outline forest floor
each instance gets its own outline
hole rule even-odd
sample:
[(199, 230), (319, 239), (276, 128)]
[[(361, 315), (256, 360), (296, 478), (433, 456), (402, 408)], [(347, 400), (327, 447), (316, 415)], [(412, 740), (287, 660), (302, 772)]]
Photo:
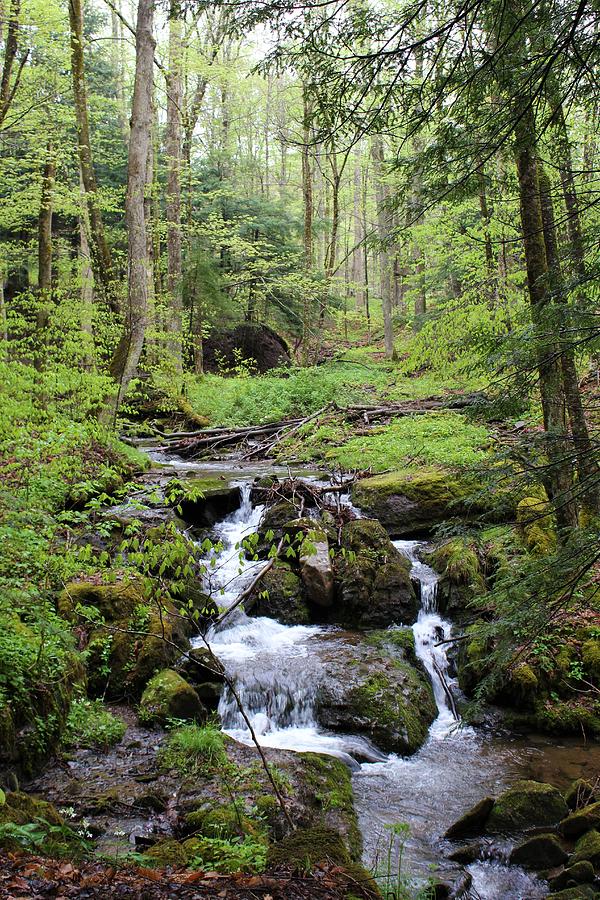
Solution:
[[(188, 900), (203, 900), (207, 898), (246, 900), (343, 900), (348, 897), (348, 881), (340, 882), (340, 871), (334, 866), (322, 865), (309, 874), (303, 876), (284, 870), (257, 875), (226, 875), (214, 873), (184, 871), (179, 874), (135, 866), (118, 867), (100, 862), (87, 862), (79, 864), (31, 855), (0, 852), (0, 898), (11, 900), (46, 898), (78, 898), (88, 900), (161, 900), (180, 898)], [(368, 897), (357, 882), (352, 885), (352, 893), (357, 897)]]

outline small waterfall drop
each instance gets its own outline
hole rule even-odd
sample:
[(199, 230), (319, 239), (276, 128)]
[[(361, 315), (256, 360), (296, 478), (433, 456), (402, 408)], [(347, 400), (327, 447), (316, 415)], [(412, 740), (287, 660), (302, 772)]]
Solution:
[(420, 583), (421, 605), (417, 620), (413, 627), (416, 654), (423, 664), (430, 677), (439, 716), (430, 728), (430, 738), (442, 738), (455, 729), (459, 720), (453, 693), (456, 689), (456, 681), (450, 676), (447, 654), (448, 641), (451, 637), (452, 626), (450, 622), (439, 615), (437, 604), (437, 593), (439, 577), (433, 569), (421, 561), (417, 555), (420, 547), (424, 546), (422, 542), (416, 541), (395, 540), (393, 545), (408, 558), (412, 566), (410, 575)]

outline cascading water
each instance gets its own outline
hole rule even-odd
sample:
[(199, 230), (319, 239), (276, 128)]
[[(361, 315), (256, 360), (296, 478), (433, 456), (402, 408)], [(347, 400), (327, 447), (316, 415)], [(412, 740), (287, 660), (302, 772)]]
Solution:
[[(311, 651), (311, 639), (327, 630), (318, 626), (287, 626), (265, 617), (251, 618), (239, 607), (217, 628), (210, 631), (206, 637), (213, 651), (225, 666), (256, 736), (262, 745), (299, 751), (314, 751), (335, 754), (356, 768), (356, 759), (381, 759), (386, 758), (362, 738), (325, 733), (318, 724), (315, 713), (316, 697), (321, 665), (318, 655)], [(240, 551), (241, 541), (258, 528), (263, 506), (252, 506), (250, 481), (241, 485), (241, 506), (215, 529), (222, 549), (214, 554), (211, 564), (208, 587), (221, 606), (230, 606), (264, 563), (248, 562)], [(252, 743), (252, 737), (233, 693), (226, 687), (218, 708), (224, 731), (241, 742)]]
[[(365, 861), (373, 866), (387, 851), (390, 832), (385, 829), (399, 822), (409, 822), (411, 832), (403, 856), (405, 866), (412, 874), (425, 880), (443, 856), (440, 847), (445, 829), (487, 791), (494, 794), (502, 785), (498, 778), (498, 756), (487, 752), (486, 745), (472, 728), (463, 726), (456, 710), (455, 695), (459, 692), (456, 680), (450, 676), (447, 654), (452, 628), (451, 623), (439, 614), (437, 606), (438, 574), (422, 562), (417, 554), (426, 546), (423, 542), (400, 540), (392, 543), (412, 562), (411, 575), (420, 584), (421, 608), (413, 628), (416, 653), (430, 676), (438, 713), (430, 728), (428, 740), (413, 757), (403, 758), (392, 754), (385, 763), (363, 764), (354, 777), (355, 801), (365, 841)], [(518, 868), (491, 861), (481, 861), (470, 866), (468, 870), (472, 878), (472, 895), (480, 900), (533, 900), (546, 896), (544, 885), (534, 876)]]

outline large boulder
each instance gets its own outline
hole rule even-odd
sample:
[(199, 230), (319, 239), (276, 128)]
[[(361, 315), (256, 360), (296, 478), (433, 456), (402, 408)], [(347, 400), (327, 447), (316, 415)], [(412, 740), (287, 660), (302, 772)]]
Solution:
[[(318, 606), (329, 607), (334, 603), (334, 577), (327, 537), (324, 533), (318, 533), (303, 544), (303, 551), (300, 558), (300, 572), (308, 600)], [(310, 544), (310, 550), (305, 550), (306, 544)]]
[(345, 524), (341, 530), (341, 551), (335, 558), (336, 599), (329, 618), (331, 622), (359, 628), (378, 628), (396, 624), (411, 624), (416, 620), (419, 604), (410, 575), (411, 562), (395, 548), (381, 524), (375, 520), (358, 519)]
[(557, 875), (549, 879), (549, 885), (551, 889), (556, 892), (568, 888), (572, 888), (582, 884), (588, 884), (593, 882), (595, 877), (594, 866), (587, 860), (583, 860), (564, 869)]
[(203, 358), (205, 371), (221, 373), (236, 369), (244, 360), (253, 366), (253, 370), (263, 373), (271, 369), (289, 365), (291, 361), (288, 345), (279, 334), (265, 324), (241, 323), (232, 328), (213, 328), (203, 342)]
[(412, 655), (400, 642), (386, 645), (379, 637), (385, 632), (366, 638), (346, 636), (343, 642), (334, 637), (325, 637), (319, 653), (324, 672), (317, 693), (317, 717), (323, 726), (334, 731), (358, 734), (368, 738), (384, 751), (411, 755), (421, 746), (427, 737), (429, 726), (438, 713), (429, 680)]
[(600, 799), (600, 794), (597, 789), (587, 780), (581, 778), (572, 782), (568, 789), (564, 793), (565, 800), (569, 809), (576, 810), (596, 801)]
[(152, 678), (144, 691), (140, 702), (139, 713), (140, 721), (147, 725), (165, 725), (169, 719), (180, 719), (200, 721), (206, 719), (206, 712), (196, 692), (188, 682), (171, 669), (165, 669)]
[(191, 477), (182, 482), (181, 496), (178, 505), (184, 520), (196, 526), (203, 527), (211, 527), (226, 516), (240, 507), (241, 501), (240, 488), (229, 479), (217, 477)]
[(391, 535), (398, 537), (427, 530), (447, 519), (458, 516), (464, 517), (480, 511), (480, 507), (468, 500), (473, 489), (470, 484), (451, 472), (431, 469), (416, 472), (398, 471), (359, 480), (352, 486), (352, 500), (364, 513), (379, 520)]
[(565, 801), (558, 789), (549, 784), (528, 780), (522, 780), (516, 782), (498, 797), (488, 818), (486, 828), (488, 832), (510, 833), (528, 828), (554, 825), (562, 819), (568, 811)]

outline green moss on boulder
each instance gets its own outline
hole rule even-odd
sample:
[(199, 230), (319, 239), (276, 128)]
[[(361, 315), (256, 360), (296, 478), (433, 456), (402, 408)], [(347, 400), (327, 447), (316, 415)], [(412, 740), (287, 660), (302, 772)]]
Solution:
[(581, 658), (586, 671), (595, 682), (600, 682), (600, 641), (597, 637), (584, 642), (581, 648)]
[(561, 822), (560, 829), (562, 833), (565, 837), (573, 839), (578, 837), (585, 832), (600, 827), (600, 802), (595, 802), (571, 813)]
[(568, 789), (564, 793), (565, 800), (569, 809), (574, 810), (584, 807), (600, 799), (597, 789), (587, 780), (581, 778), (572, 782)]
[(301, 578), (291, 568), (288, 564), (279, 561), (274, 564), (272, 568), (261, 580), (257, 586), (254, 595), (254, 599), (248, 609), (250, 615), (267, 616), (275, 619), (284, 624), (293, 625), (310, 623), (311, 618), (304, 594)]
[(415, 472), (403, 470), (359, 480), (352, 487), (352, 501), (366, 514), (379, 520), (390, 533), (399, 536), (430, 528), (451, 517), (468, 515), (471, 511), (476, 512), (475, 506), (469, 503), (469, 497), (473, 492), (473, 486), (468, 481), (453, 473), (436, 469), (422, 470)]
[(569, 813), (565, 801), (558, 789), (549, 784), (528, 780), (522, 780), (515, 783), (498, 797), (489, 816), (486, 827), (488, 832), (512, 832), (527, 828), (554, 825)]
[(554, 868), (566, 862), (568, 856), (555, 834), (538, 834), (517, 845), (510, 853), (510, 864), (538, 871)]
[(169, 718), (201, 721), (206, 718), (206, 712), (195, 690), (179, 675), (173, 669), (165, 669), (152, 678), (145, 689), (140, 702), (139, 714), (140, 720), (145, 724), (153, 724), (164, 725)]
[(151, 863), (159, 868), (184, 868), (188, 863), (188, 854), (185, 848), (179, 841), (172, 839), (166, 839), (158, 842), (146, 851), (146, 856)]
[(578, 839), (574, 852), (570, 860), (571, 865), (584, 861), (590, 862), (596, 869), (600, 868), (600, 833), (596, 830), (591, 830)]
[(477, 803), (449, 827), (444, 835), (445, 838), (453, 840), (459, 839), (467, 836), (484, 832), (487, 821), (494, 804), (494, 799), (491, 797), (485, 797)]
[(526, 497), (519, 502), (517, 508), (517, 521), (523, 542), (530, 553), (537, 555), (546, 555), (556, 548), (556, 535), (548, 502), (535, 497)]

